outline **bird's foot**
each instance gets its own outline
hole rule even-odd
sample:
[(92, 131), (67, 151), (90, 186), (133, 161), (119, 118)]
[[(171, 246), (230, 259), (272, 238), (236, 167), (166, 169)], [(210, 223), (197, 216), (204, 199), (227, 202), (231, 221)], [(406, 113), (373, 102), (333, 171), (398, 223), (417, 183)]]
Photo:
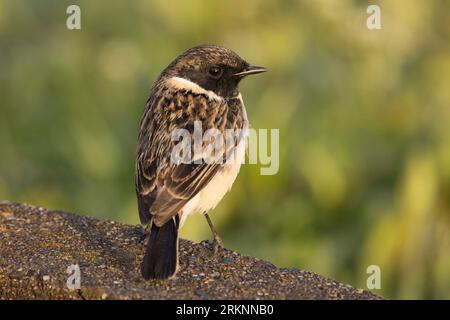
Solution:
[(147, 245), (149, 238), (150, 235), (151, 225), (149, 224), (144, 227), (145, 226), (141, 226), (142, 233), (139, 240), (139, 243), (145, 246)]
[(217, 231), (212, 223), (212, 221), (206, 211), (204, 214), (210, 228), (213, 234), (213, 254), (216, 255), (221, 251), (222, 251), (224, 247), (221, 239), (219, 236)]
[(223, 242), (219, 236), (218, 235), (214, 235), (213, 244), (213, 255), (215, 256), (217, 255), (224, 249)]

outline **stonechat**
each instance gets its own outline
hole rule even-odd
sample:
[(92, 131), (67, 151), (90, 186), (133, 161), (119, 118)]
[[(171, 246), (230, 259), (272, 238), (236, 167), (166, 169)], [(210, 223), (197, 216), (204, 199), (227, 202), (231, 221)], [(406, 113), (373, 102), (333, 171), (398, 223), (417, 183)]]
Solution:
[[(245, 133), (248, 127), (247, 113), (238, 86), (241, 80), (246, 76), (267, 71), (266, 68), (251, 65), (232, 51), (224, 47), (209, 45), (201, 45), (188, 50), (176, 58), (161, 74), (152, 88), (141, 120), (135, 166), (135, 183), (140, 220), (150, 231), (145, 254), (141, 267), (142, 276), (146, 279), (165, 279), (174, 275), (178, 267), (178, 231), (187, 217), (192, 213), (199, 212), (204, 214), (214, 236), (214, 251), (221, 249), (222, 243), (208, 215), (208, 211), (214, 208), (230, 189), (237, 176), (245, 156)], [(229, 136), (229, 130), (242, 132), (233, 136), (233, 143), (224, 143), (214, 144), (215, 148), (216, 161), (206, 161), (201, 157), (204, 153), (195, 152), (195, 144), (191, 141), (184, 153), (194, 154), (189, 161), (177, 161), (173, 155), (178, 142), (173, 140), (173, 132), (182, 129), (194, 136), (196, 123), (204, 130), (212, 130), (225, 136)], [(213, 142), (201, 141), (202, 150)]]

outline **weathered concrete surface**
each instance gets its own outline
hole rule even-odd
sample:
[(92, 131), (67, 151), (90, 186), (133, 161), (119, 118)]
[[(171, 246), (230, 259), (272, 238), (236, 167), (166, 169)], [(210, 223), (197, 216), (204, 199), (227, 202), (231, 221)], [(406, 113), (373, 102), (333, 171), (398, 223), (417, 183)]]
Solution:
[[(104, 221), (59, 211), (52, 211), (32, 206), (3, 202), (0, 206), (0, 299), (7, 299), (378, 299), (378, 297), (366, 291), (355, 289), (311, 272), (292, 269), (278, 269), (270, 263), (251, 257), (242, 256), (234, 251), (226, 250), (214, 258), (209, 241), (197, 244), (184, 240), (180, 240), (180, 270), (176, 278), (169, 280), (145, 281), (140, 277), (139, 268), (144, 249), (140, 241), (142, 232), (140, 227), (125, 225), (112, 221)], [(77, 263), (81, 270), (81, 290), (69, 290), (66, 284), (68, 276), (67, 267)]]

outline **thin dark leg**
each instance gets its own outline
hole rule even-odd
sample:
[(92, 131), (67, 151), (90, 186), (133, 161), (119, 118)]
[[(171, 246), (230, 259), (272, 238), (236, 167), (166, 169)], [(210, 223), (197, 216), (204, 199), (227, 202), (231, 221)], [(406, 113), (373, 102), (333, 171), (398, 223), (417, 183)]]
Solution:
[(206, 219), (211, 230), (213, 234), (213, 248), (214, 254), (216, 254), (220, 251), (219, 250), (223, 249), (223, 243), (217, 231), (212, 223), (212, 222), (208, 214), (206, 213), (204, 213)]
[(139, 242), (146, 246), (149, 239), (150, 232), (151, 228), (151, 223), (150, 223), (145, 226), (141, 226), (142, 230), (142, 234), (140, 239)]

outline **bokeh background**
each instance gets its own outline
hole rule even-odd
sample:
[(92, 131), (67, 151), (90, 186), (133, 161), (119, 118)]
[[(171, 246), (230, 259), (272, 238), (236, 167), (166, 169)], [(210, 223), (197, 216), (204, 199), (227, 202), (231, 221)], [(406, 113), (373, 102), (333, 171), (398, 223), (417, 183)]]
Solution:
[[(133, 181), (134, 157), (138, 125), (151, 85), (163, 68), (185, 49), (201, 43), (220, 44), (233, 49), (250, 62), (270, 67), (270, 72), (244, 81), (241, 87), (253, 128), (280, 128), (280, 172), (273, 176), (261, 176), (259, 165), (244, 165), (232, 191), (211, 214), (228, 248), (272, 261), (280, 267), (296, 267), (314, 271), (361, 288), (366, 287), (366, 267), (374, 263), (381, 267), (382, 289), (373, 291), (388, 298), (450, 298), (450, 7), (448, 1), (433, 0), (357, 1), (344, 0), (272, 1), (242, 0), (219, 1), (60, 1), (35, 1), (1, 0), (0, 8), (0, 200), (23, 202), (134, 224), (138, 223)], [(205, 220), (200, 215), (187, 221), (181, 236), (197, 241), (211, 237)], [(81, 8), (82, 30), (66, 30), (66, 7), (77, 3)], [(366, 28), (368, 4), (381, 5), (382, 30), (372, 32)]]

